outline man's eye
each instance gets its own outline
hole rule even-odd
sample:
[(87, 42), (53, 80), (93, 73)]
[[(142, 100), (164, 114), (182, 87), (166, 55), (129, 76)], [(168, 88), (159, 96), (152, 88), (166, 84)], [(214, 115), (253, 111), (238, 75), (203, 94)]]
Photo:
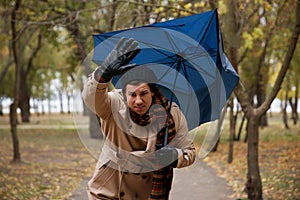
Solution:
[(137, 95), (134, 93), (129, 93), (128, 95), (133, 97)]
[(149, 93), (148, 91), (143, 91), (141, 94), (141, 95), (145, 95)]

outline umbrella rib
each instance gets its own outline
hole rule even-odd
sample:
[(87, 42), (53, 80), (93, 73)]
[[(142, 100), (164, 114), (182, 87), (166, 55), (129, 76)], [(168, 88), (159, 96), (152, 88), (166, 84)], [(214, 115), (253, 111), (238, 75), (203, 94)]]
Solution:
[[(184, 77), (185, 76), (188, 83), (190, 83), (190, 82), (187, 72), (186, 67), (187, 67), (183, 62), (184, 67), (183, 68)], [(192, 86), (190, 87), (188, 87), (188, 91), (187, 94), (191, 94), (192, 92)], [(191, 104), (189, 102), (187, 105), (186, 112), (188, 112), (190, 108)]]
[[(215, 18), (213, 17), (211, 17), (209, 21), (208, 20), (207, 25), (203, 34), (203, 36), (206, 35), (207, 31), (208, 33), (208, 28), (211, 24), (213, 19)], [(202, 43), (202, 42), (204, 38), (205, 37), (202, 37), (199, 42), (199, 44)], [(198, 37), (200, 35), (200, 31), (199, 30)], [(216, 15), (216, 12), (214, 12), (214, 15)]]
[[(167, 54), (162, 51), (169, 51), (169, 52), (171, 51), (167, 49), (162, 47), (163, 46), (156, 45), (152, 43), (148, 42), (140, 41), (138, 42), (141, 43), (145, 45), (147, 47), (162, 54), (163, 55), (168, 57), (171, 58), (168, 54)], [(124, 36), (112, 36), (115, 38), (119, 39), (123, 37)], [(167, 36), (169, 36), (168, 34)]]
[[(211, 73), (205, 72), (207, 71), (200, 69), (202, 68), (197, 68), (196, 70), (202, 74), (200, 75), (205, 75), (210, 77), (214, 77), (211, 75), (209, 74)], [(195, 61), (189, 61), (192, 65), (193, 66), (199, 66), (199, 64), (194, 62)], [(209, 65), (211, 66), (215, 66), (214, 62), (212, 62), (209, 58)]]
[[(177, 58), (178, 57), (173, 58), (174, 56), (172, 56), (168, 55), (165, 51), (173, 53), (175, 55), (179, 52), (179, 48), (176, 44), (174, 40), (173, 41), (169, 34), (168, 35), (167, 32), (165, 34), (167, 38), (173, 49), (170, 50), (170, 49), (163, 48), (162, 46), (156, 45), (152, 43), (142, 41), (138, 41), (143, 44), (150, 49), (159, 53), (163, 55), (168, 58), (172, 59), (174, 61), (172, 62), (170, 60), (170, 63), (169, 62), (165, 62), (167, 63), (165, 64), (176, 62)], [(160, 61), (163, 60), (163, 59), (159, 60), (153, 60), (153, 63), (164, 63)], [(121, 38), (121, 36), (113, 36), (117, 39)]]
[(172, 49), (175, 54), (179, 53), (180, 51), (179, 52), (179, 48), (176, 44), (175, 41), (171, 38), (170, 34), (165, 33), (166, 36), (173, 49)]

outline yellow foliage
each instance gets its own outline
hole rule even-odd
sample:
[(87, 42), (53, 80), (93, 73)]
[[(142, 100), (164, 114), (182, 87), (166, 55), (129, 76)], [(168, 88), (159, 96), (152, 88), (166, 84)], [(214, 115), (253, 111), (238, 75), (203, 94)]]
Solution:
[(180, 11), (180, 15), (182, 16), (186, 16), (190, 15), (188, 12), (184, 11)]
[(221, 0), (218, 4), (218, 11), (220, 14), (225, 13), (229, 12), (228, 11), (228, 10), (225, 3), (222, 1)]
[(160, 7), (156, 8), (154, 12), (157, 13), (163, 12), (164, 10), (164, 8), (163, 7)]
[(9, 49), (6, 47), (2, 47), (0, 50), (0, 56), (7, 57), (9, 54)]
[(184, 7), (186, 9), (191, 9), (192, 5), (191, 3), (187, 3), (189, 4), (185, 4)]
[(205, 6), (205, 2), (202, 1), (198, 3), (195, 3), (195, 6), (194, 4), (195, 8), (203, 8)]
[(258, 27), (257, 27), (255, 28), (254, 29), (252, 34), (253, 36), (253, 38), (259, 38), (263, 36), (263, 34), (264, 34), (262, 29)]
[(244, 39), (245, 43), (245, 47), (251, 49), (253, 45), (253, 38), (249, 33), (245, 32), (243, 32), (242, 37)]
[(254, 4), (260, 4), (264, 1), (261, 0), (254, 0)]
[(270, 11), (270, 9), (271, 11), (273, 7), (271, 6), (272, 5), (267, 2), (268, 1), (263, 1), (262, 3), (264, 7), (266, 12)]

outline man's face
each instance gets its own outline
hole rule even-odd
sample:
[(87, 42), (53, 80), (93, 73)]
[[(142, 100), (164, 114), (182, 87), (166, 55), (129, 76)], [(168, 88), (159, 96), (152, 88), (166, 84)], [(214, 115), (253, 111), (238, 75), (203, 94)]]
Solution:
[(136, 113), (140, 115), (142, 115), (146, 113), (147, 112), (151, 105), (152, 101), (153, 92), (151, 92), (149, 85), (146, 83), (142, 83), (138, 85), (132, 85), (128, 84), (126, 87), (126, 93), (127, 103), (130, 109)]

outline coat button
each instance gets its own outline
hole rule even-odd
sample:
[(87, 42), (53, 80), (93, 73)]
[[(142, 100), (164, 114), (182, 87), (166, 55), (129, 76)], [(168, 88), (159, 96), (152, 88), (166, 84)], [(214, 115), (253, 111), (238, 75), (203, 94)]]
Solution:
[(120, 197), (124, 196), (125, 194), (125, 192), (120, 192)]

